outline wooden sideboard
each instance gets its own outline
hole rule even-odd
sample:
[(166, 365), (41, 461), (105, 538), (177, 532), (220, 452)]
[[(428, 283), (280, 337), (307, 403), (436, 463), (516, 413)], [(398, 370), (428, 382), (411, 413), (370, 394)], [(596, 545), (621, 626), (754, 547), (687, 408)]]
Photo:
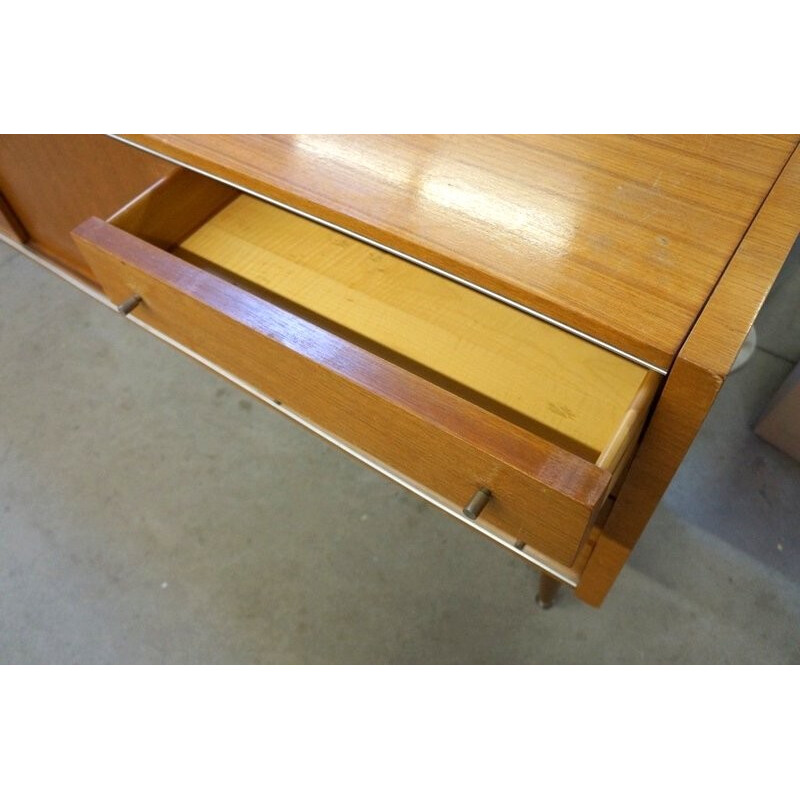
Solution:
[(134, 321), (453, 516), (541, 570), (540, 601), (546, 606), (559, 583), (571, 585), (582, 600), (598, 606), (610, 589), (699, 429), (800, 229), (800, 159), (797, 136), (353, 136), (130, 135), (115, 137), (0, 137), (0, 230), (7, 240), (47, 257), (53, 269), (68, 268)]

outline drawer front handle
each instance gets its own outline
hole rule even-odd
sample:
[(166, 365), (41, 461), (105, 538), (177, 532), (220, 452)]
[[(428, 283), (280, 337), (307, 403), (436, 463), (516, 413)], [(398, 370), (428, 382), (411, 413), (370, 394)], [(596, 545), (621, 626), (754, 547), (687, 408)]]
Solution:
[(138, 295), (133, 295), (117, 306), (117, 311), (123, 315), (127, 315), (137, 307), (142, 301), (142, 297)]
[(463, 513), (468, 519), (473, 520), (477, 519), (480, 514), (488, 503), (492, 496), (491, 491), (485, 487), (481, 487), (473, 496), (463, 510)]

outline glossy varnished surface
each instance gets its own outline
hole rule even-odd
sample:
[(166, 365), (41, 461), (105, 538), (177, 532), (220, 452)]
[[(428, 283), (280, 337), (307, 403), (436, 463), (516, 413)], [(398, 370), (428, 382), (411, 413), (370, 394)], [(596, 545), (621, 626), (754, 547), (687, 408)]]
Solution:
[(295, 206), (500, 293), (664, 368), (669, 366), (796, 143), (796, 137), (780, 136), (428, 136), (352, 137), (348, 136), (132, 135), (127, 138), (183, 162)]

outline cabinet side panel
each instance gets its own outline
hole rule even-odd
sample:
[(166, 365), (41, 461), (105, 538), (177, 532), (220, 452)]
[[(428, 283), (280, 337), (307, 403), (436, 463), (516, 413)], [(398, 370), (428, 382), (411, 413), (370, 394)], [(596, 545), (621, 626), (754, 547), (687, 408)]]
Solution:
[(795, 150), (747, 232), (681, 350), (629, 474), (577, 587), (578, 597), (591, 604), (599, 606), (613, 584), (692, 443), (737, 355), (800, 230), (800, 152)]
[(103, 135), (0, 135), (0, 189), (28, 236), (28, 245), (94, 282), (94, 277), (71, 238), (70, 231), (89, 216), (107, 217), (157, 180), (173, 171), (175, 167), (153, 156), (148, 155)]

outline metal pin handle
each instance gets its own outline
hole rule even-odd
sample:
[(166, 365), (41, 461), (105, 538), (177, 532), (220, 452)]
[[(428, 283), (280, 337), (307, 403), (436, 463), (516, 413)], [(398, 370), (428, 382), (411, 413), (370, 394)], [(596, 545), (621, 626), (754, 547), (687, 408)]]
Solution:
[(473, 496), (463, 510), (463, 513), (468, 519), (473, 520), (477, 519), (480, 514), (488, 503), (492, 496), (491, 490), (482, 486)]
[(142, 301), (142, 297), (138, 295), (134, 295), (129, 298), (117, 306), (117, 311), (123, 315), (127, 315), (137, 307)]

